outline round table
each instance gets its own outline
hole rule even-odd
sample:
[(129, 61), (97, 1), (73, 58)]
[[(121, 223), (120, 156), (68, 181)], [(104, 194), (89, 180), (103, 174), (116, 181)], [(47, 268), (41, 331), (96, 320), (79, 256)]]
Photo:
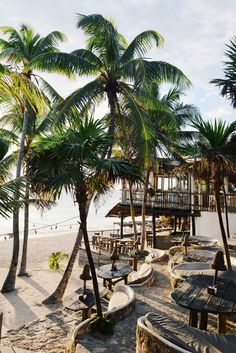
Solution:
[(213, 295), (208, 293), (208, 287), (212, 285), (213, 281), (213, 275), (200, 274), (191, 276), (187, 279), (173, 292), (171, 294), (172, 299), (179, 305), (189, 310), (190, 310), (189, 321), (190, 326), (197, 327), (198, 323), (198, 313), (200, 313), (200, 317), (199, 328), (205, 330), (207, 329), (208, 313), (218, 314), (217, 326), (218, 333), (226, 333), (226, 316), (232, 314), (236, 314), (236, 282), (221, 277), (217, 279), (216, 286), (217, 284), (217, 292)]
[[(111, 271), (111, 264), (109, 264), (102, 266), (97, 269), (97, 276), (101, 278), (103, 278), (103, 284), (105, 288), (108, 285), (108, 289), (112, 290), (112, 285), (123, 279), (126, 285), (128, 282), (128, 274), (133, 270), (131, 266), (126, 264), (120, 263), (116, 263), (115, 266), (116, 266), (116, 270)], [(115, 281), (113, 280), (116, 279)]]
[(169, 267), (171, 268), (182, 263), (200, 262), (204, 262), (207, 263), (212, 262), (215, 256), (215, 252), (213, 251), (198, 249), (192, 249), (188, 251), (188, 255), (186, 257), (183, 252), (176, 252), (176, 254), (170, 258), (169, 263)]

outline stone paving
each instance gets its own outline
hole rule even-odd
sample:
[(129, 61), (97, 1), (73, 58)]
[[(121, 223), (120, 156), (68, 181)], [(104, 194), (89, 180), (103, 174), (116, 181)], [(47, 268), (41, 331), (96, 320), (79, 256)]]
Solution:
[[(136, 302), (135, 309), (131, 315), (115, 325), (115, 331), (113, 335), (106, 337), (97, 335), (87, 334), (81, 337), (77, 345), (76, 353), (135, 353), (135, 335), (137, 318), (149, 312), (153, 312), (157, 309), (187, 323), (188, 321), (188, 311), (172, 303), (170, 296), (172, 289), (170, 283), (167, 261), (163, 261), (153, 265), (156, 277), (155, 284), (151, 287), (147, 287), (135, 288)], [(70, 344), (71, 334), (75, 326), (81, 321), (81, 317), (76, 316), (74, 313), (64, 309), (60, 309), (40, 319), (36, 320), (29, 324), (15, 330), (8, 331), (7, 336), (2, 343), (5, 345), (13, 345), (40, 353), (65, 353), (67, 348)], [(215, 327), (215, 317), (211, 317), (210, 330)]]

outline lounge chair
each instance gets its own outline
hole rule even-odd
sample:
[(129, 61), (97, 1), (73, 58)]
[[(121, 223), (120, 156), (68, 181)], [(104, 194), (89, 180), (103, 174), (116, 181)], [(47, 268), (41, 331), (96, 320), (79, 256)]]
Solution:
[(175, 266), (170, 270), (171, 282), (173, 288), (177, 288), (177, 286), (185, 280), (188, 276), (192, 275), (197, 274), (210, 269), (210, 265), (209, 263), (201, 262), (185, 262)]
[(153, 283), (155, 277), (154, 276), (154, 271), (151, 265), (149, 264), (143, 263), (145, 264), (142, 264), (138, 272), (136, 271), (132, 271), (129, 275), (129, 286), (133, 287), (137, 287), (146, 285), (147, 286), (151, 286)]
[(108, 309), (107, 313), (109, 317), (115, 321), (122, 319), (126, 317), (133, 311), (135, 303), (135, 295), (133, 290), (130, 286), (121, 284), (116, 284), (114, 288), (114, 292), (109, 302)]
[(170, 353), (204, 353), (202, 352), (211, 353), (236, 353), (236, 335), (228, 334), (220, 334), (206, 332), (189, 326), (158, 311), (155, 313), (150, 313), (138, 319), (136, 335), (136, 353), (163, 353), (161, 352)]
[(151, 247), (150, 252), (148, 256), (146, 256), (145, 261), (147, 263), (154, 263), (165, 259), (167, 256), (166, 252), (163, 250), (152, 248)]

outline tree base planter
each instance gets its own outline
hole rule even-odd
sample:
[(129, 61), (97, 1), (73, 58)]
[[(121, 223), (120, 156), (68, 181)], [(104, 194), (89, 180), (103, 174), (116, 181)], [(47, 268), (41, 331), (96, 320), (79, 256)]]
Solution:
[[(135, 301), (135, 297), (133, 289), (127, 285), (123, 285), (117, 284), (114, 288), (114, 292), (109, 302), (108, 310), (105, 315), (115, 323), (117, 321), (123, 319), (129, 315), (134, 309)], [(85, 334), (90, 334), (94, 336), (99, 339), (105, 340), (112, 335), (103, 335), (105, 334), (91, 332), (92, 330), (90, 325), (94, 318), (89, 318), (78, 325), (74, 330), (71, 339), (71, 346), (68, 348), (67, 353), (72, 353), (76, 352), (76, 345)]]

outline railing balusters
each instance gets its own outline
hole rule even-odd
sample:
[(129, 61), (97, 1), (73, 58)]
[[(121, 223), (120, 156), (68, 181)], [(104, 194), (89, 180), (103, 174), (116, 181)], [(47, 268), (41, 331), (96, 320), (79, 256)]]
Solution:
[[(192, 193), (184, 191), (167, 191), (157, 190), (154, 197), (148, 196), (147, 201), (147, 205), (153, 207), (178, 209), (182, 210), (205, 211), (216, 211), (216, 204), (214, 195), (206, 193)], [(236, 193), (226, 194), (228, 208), (229, 212), (236, 212)], [(134, 204), (141, 205), (143, 198), (143, 190), (133, 191), (133, 196)], [(122, 204), (130, 204), (129, 192), (126, 188), (122, 192)], [(222, 210), (225, 209), (223, 193), (220, 198)], [(195, 204), (191, 205), (191, 202), (192, 198)]]

